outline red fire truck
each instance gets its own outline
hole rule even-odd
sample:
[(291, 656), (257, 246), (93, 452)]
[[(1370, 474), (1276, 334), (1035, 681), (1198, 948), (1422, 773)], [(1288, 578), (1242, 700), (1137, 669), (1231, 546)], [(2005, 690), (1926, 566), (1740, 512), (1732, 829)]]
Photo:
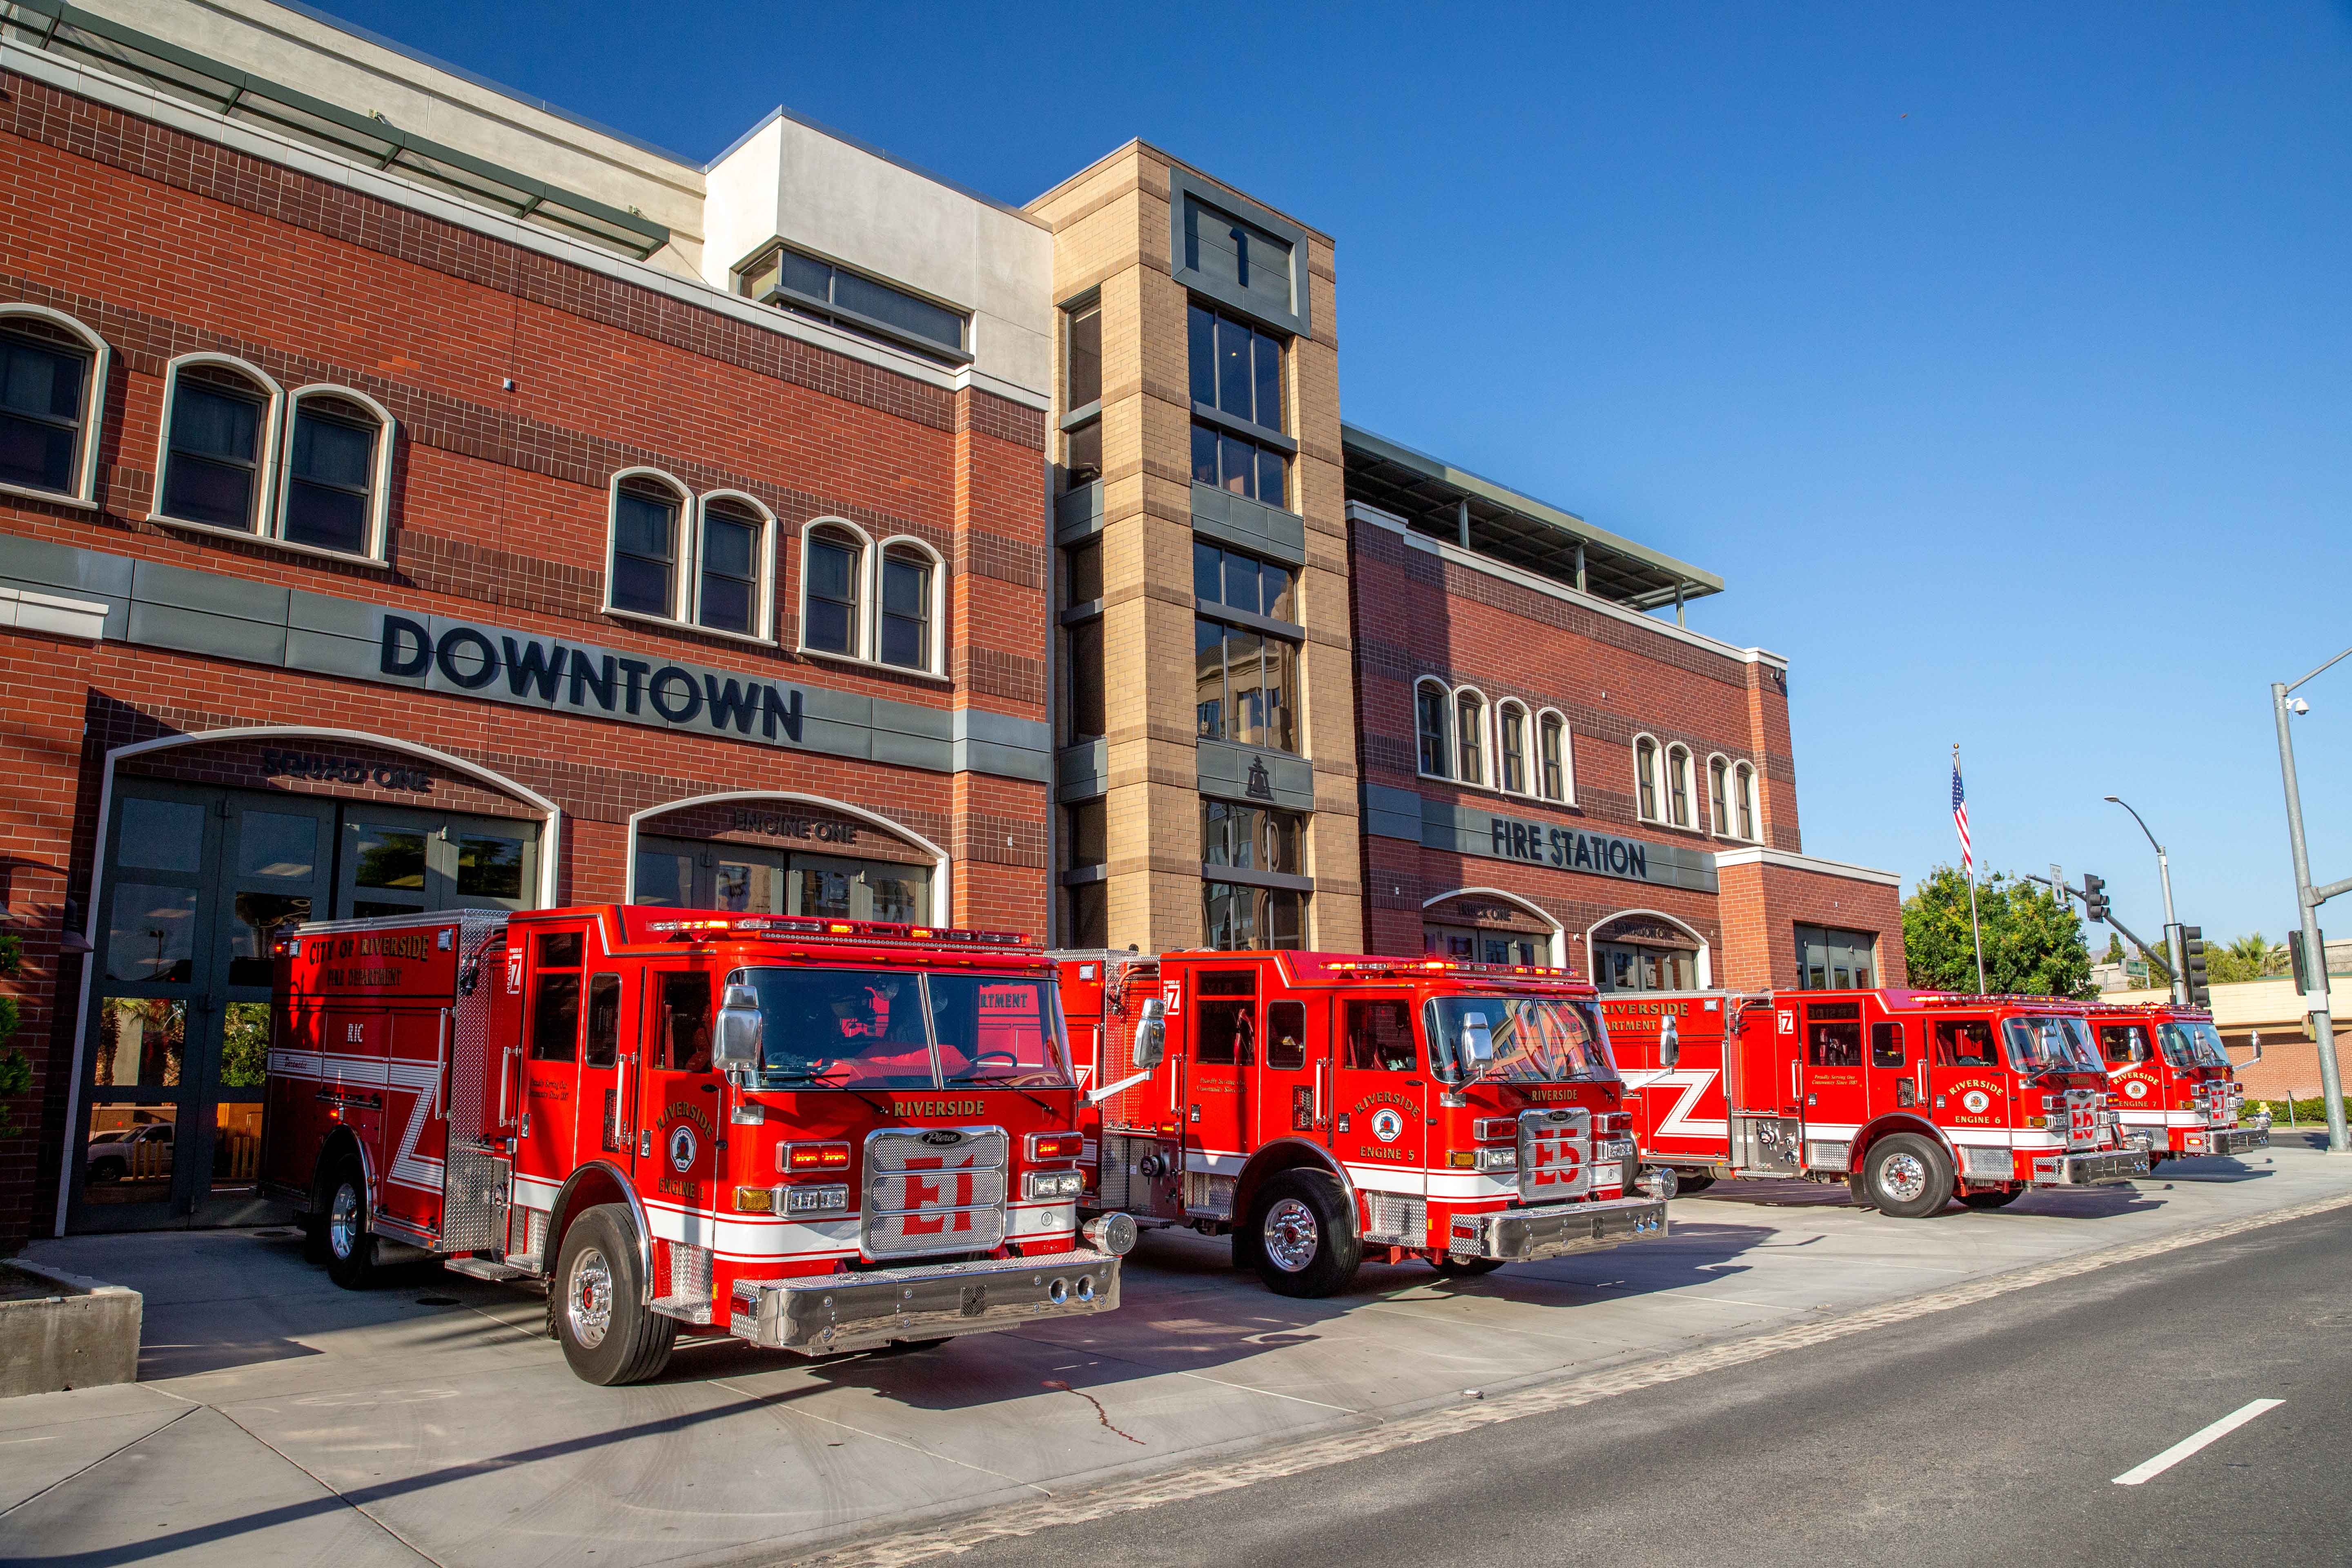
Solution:
[(2147, 1173), (2147, 1152), (2121, 1142), (2083, 1005), (2057, 998), (1979, 996), (1911, 990), (1612, 994), (1602, 1005), (1635, 1104), (1635, 1134), (1645, 1167), (1673, 1175), (1660, 1183), (1692, 1191), (1721, 1176), (1779, 1176), (1847, 1181), (1858, 1202), (1902, 1218), (1939, 1213), (1954, 1196), (1969, 1208), (2000, 1208), (2031, 1187), (2110, 1184)]
[(1078, 1226), (1077, 1096), (1051, 961), (1014, 935), (606, 905), (518, 913), (460, 911), (305, 925), (278, 941), (261, 1174), (268, 1190), (295, 1205), (339, 1284), (362, 1289), (384, 1263), (432, 1255), (478, 1279), (548, 1280), (550, 1331), (583, 1380), (617, 1384), (656, 1375), (679, 1335), (721, 1335), (814, 1354), (926, 1342), (1115, 1308), (1129, 1227)]
[(2147, 1151), (2153, 1163), (2172, 1158), (2239, 1154), (2269, 1144), (2267, 1129), (2241, 1123), (2244, 1097), (2209, 1012), (2162, 1005), (2093, 1006), (2088, 1020), (2105, 1058), (2124, 1136)]
[(1557, 970), (1292, 952), (1186, 952), (1150, 956), (1109, 952), (1060, 954), (1079, 1072), (1097, 1074), (1088, 1122), (1088, 1210), (1150, 1226), (1189, 1225), (1207, 1235), (1233, 1235), (1236, 1264), (1254, 1267), (1268, 1288), (1289, 1297), (1327, 1296), (1344, 1289), (1366, 1256), (1392, 1262), (1420, 1257), (1444, 1273), (1465, 1274), (1665, 1235), (1664, 1203), (1623, 1193), (1630, 1125), (1592, 990)]

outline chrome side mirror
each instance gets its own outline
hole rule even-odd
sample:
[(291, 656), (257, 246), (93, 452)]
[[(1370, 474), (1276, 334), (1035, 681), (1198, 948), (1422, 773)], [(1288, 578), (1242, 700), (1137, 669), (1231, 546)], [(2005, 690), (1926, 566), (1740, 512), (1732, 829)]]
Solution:
[(1463, 1017), (1462, 1042), (1465, 1058), (1470, 1064), (1481, 1067), (1492, 1063), (1495, 1055), (1489, 1023), (1483, 1013), (1465, 1013)]
[(1154, 998), (1144, 1002), (1136, 1026), (1131, 1060), (1137, 1070), (1149, 1071), (1156, 1068), (1165, 1058), (1166, 1006), (1163, 999)]
[(761, 1065), (764, 1023), (756, 989), (747, 984), (726, 985), (712, 1039), (711, 1064), (714, 1068), (727, 1074), (754, 1069)]
[(1662, 1018), (1659, 1046), (1659, 1059), (1662, 1068), (1672, 1069), (1679, 1064), (1680, 1049), (1676, 1020), (1671, 1015)]

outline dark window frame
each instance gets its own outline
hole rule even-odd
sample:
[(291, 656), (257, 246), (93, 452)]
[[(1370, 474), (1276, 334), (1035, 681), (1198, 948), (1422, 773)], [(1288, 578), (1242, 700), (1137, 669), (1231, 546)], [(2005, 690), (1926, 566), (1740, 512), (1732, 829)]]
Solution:
[[(944, 303), (904, 286), (789, 245), (773, 243), (737, 272), (737, 292), (758, 302), (857, 330), (927, 355), (959, 363), (971, 363), (971, 311)], [(853, 293), (870, 289), (883, 298), (877, 300), (955, 321), (955, 342), (871, 313), (841, 301), (844, 279), (851, 280)], [(815, 273), (822, 272), (822, 292), (786, 281), (796, 271), (816, 281)]]
[(77, 378), (73, 397), (74, 410), (70, 417), (45, 409), (0, 404), (0, 424), (19, 421), (35, 431), (67, 436), (66, 471), (62, 485), (26, 478), (0, 480), (10, 487), (70, 500), (89, 501), (84, 480), (95, 470), (90, 450), (98, 437), (98, 413), (102, 412), (107, 351), (91, 345), (45, 315), (14, 311), (0, 316), (0, 386), (5, 385), (5, 352), (11, 345), (17, 351), (75, 363)]

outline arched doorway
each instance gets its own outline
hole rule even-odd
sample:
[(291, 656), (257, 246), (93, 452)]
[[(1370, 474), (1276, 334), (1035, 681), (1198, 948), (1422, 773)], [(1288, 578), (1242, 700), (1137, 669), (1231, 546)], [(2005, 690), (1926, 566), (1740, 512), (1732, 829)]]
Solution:
[(949, 856), (929, 837), (878, 813), (836, 800), (784, 792), (729, 792), (670, 802), (635, 814), (630, 820), (628, 901), (674, 907), (941, 925), (952, 921)]
[(168, 735), (116, 748), (105, 755), (68, 1122), (77, 1150), (59, 1184), (58, 1228), (89, 1231), (256, 1223), (278, 1215), (257, 1190), (261, 1103), (270, 1027), (272, 937), (289, 924), (459, 908), (521, 910), (553, 901), (561, 813), (547, 797), (477, 764), (395, 737), (338, 730), (268, 725)]
[(1525, 898), (1493, 889), (1467, 887), (1423, 901), (1424, 955), (1455, 961), (1567, 967), (1561, 924)]
[(1595, 984), (1603, 991), (1665, 991), (1702, 989), (1711, 984), (1708, 945), (1696, 931), (1676, 919), (1651, 910), (1621, 912), (1598, 923), (1586, 934)]

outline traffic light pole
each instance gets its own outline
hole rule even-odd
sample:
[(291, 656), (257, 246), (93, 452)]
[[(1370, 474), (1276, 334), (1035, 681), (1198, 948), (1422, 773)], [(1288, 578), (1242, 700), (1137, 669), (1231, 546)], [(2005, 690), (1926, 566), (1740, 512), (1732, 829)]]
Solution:
[(2309, 674), (2293, 686), (2273, 682), (2272, 689), (2300, 920), (2306, 959), (2305, 1005), (2316, 1044), (2331, 1154), (2352, 1154), (2352, 1132), (2347, 1130), (2341, 1079), (2335, 1046), (2326, 959), (2319, 933), (2317, 907), (2326, 897), (2352, 889), (2352, 879), (2316, 890), (2312, 886), (2290, 727), (2289, 692), (2312, 678)]
[[(2104, 797), (2109, 802), (2120, 805), (2132, 815), (2158, 856), (2165, 906), (2167, 948), (2172, 1005), (2179, 1007), (2189, 1004), (2186, 989), (2186, 954), (2181, 950), (2167, 852), (2135, 808), (2116, 795)], [(2146, 944), (2134, 941), (2147, 953)]]

